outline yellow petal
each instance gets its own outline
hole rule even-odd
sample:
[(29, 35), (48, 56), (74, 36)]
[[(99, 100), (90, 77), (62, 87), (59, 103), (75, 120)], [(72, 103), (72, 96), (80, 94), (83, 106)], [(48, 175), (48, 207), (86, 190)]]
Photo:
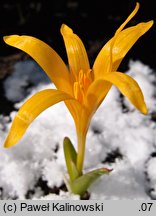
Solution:
[(65, 64), (58, 54), (49, 46), (47, 44), (36, 38), (28, 36), (24, 36), (12, 35), (10, 36), (6, 36), (5, 35), (4, 40), (7, 44), (17, 48), (27, 53), (28, 54), (39, 64), (59, 90), (65, 91), (71, 94), (72, 94), (72, 88), (70, 84), (70, 78), (69, 73)]
[(120, 31), (124, 30), (123, 29), (131, 19), (135, 16), (139, 9), (140, 5), (138, 2), (137, 2), (135, 7), (133, 11), (131, 13), (127, 18), (121, 25), (117, 30), (115, 34), (116, 36)]
[(106, 96), (110, 89), (112, 85), (110, 82), (104, 80), (98, 79), (100, 80), (95, 80), (89, 87), (88, 91), (87, 92), (85, 103), (85, 106), (87, 109), (91, 114), (92, 115), (94, 114)]
[(114, 37), (106, 43), (99, 53), (95, 61), (93, 66), (94, 76), (95, 79), (103, 79), (104, 77), (108, 72), (117, 70), (118, 67), (124, 57), (137, 40), (145, 33), (150, 29), (153, 24), (153, 20), (145, 23), (141, 23), (135, 26), (127, 28), (124, 30), (122, 30), (132, 17), (135, 15), (139, 8), (139, 4), (137, 4), (135, 9), (134, 10), (126, 20), (119, 28), (116, 32)]
[(139, 3), (136, 3), (136, 5), (133, 11), (132, 12), (122, 24), (117, 30), (115, 33), (114, 37), (113, 38), (111, 41), (110, 48), (110, 53), (109, 66), (108, 70), (110, 71), (114, 69), (112, 67), (113, 59), (113, 51), (114, 45), (119, 33), (120, 33), (131, 19), (135, 16), (139, 9), (140, 5)]
[(112, 68), (113, 71), (116, 71), (120, 64), (122, 60), (125, 56), (127, 53), (139, 38), (149, 30), (153, 24), (153, 21), (148, 21), (150, 22), (142, 23), (141, 23), (137, 25), (136, 26), (130, 27), (120, 32), (114, 44), (112, 53), (113, 57)]
[[(102, 78), (104, 74), (108, 73), (112, 68), (112, 61), (113, 55), (112, 51), (115, 41), (115, 40), (117, 36), (131, 19), (133, 18), (139, 9), (140, 4), (137, 2), (135, 7), (133, 11), (132, 12), (122, 24), (117, 30), (115, 33), (114, 37), (109, 41), (106, 44), (101, 50), (98, 55), (94, 63), (93, 67), (95, 75), (95, 80), (96, 78), (98, 79)], [(102, 68), (104, 69), (103, 73), (101, 72)]]
[(107, 75), (106, 75), (104, 79), (114, 85), (120, 90), (122, 94), (126, 96), (130, 101), (138, 110), (144, 114), (147, 114), (148, 111), (145, 103), (143, 94), (138, 84), (134, 79), (127, 75), (119, 72), (114, 72)]
[(65, 101), (65, 103), (74, 120), (76, 126), (77, 125), (79, 124), (79, 117), (82, 107), (80, 103), (76, 100), (67, 100), (69, 101)]
[(11, 128), (4, 144), (4, 147), (10, 147), (14, 145), (21, 139), (25, 132), (28, 127), (37, 116), (46, 109), (55, 104), (61, 101), (67, 100), (69, 99), (73, 99), (71, 96), (63, 92), (56, 90), (51, 89), (47, 89), (39, 92), (34, 95), (29, 99), (25, 102), (16, 115), (13, 121)]
[(69, 100), (65, 101), (65, 103), (74, 120), (77, 132), (80, 133), (86, 134), (85, 133), (87, 132), (89, 125), (91, 116), (88, 109), (87, 109), (78, 102), (79, 101), (73, 100)]
[(90, 69), (88, 58), (85, 47), (84, 46), (81, 40), (77, 35), (73, 33), (72, 29), (67, 26), (68, 25), (63, 24), (61, 27), (61, 33), (63, 37), (67, 53), (69, 65), (70, 69), (72, 73), (77, 75), (77, 77), (80, 70), (87, 71)]

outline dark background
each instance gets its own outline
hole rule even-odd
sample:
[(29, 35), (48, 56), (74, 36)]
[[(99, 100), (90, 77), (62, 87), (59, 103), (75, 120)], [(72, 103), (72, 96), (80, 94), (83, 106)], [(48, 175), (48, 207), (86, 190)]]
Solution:
[[(24, 34), (37, 37), (51, 45), (62, 57), (67, 62), (63, 41), (60, 32), (60, 27), (62, 23), (65, 23), (71, 27), (81, 38), (84, 42), (88, 52), (91, 62), (91, 64), (102, 46), (108, 39), (112, 37), (115, 31), (135, 7), (136, 1), (132, 0), (89, 0), (22, 0), (18, 0), (14, 1), (8, 0), (0, 0), (0, 57), (2, 57), (19, 52), (18, 50), (3, 43), (2, 37), (5, 35), (16, 34)], [(124, 63), (121, 64), (121, 69), (125, 70), (129, 59), (137, 59), (150, 66), (155, 69), (156, 65), (155, 51), (156, 49), (156, 37), (155, 24), (154, 27), (139, 40), (125, 58)], [(129, 24), (130, 26), (144, 21), (155, 20), (156, 14), (156, 9), (154, 1), (148, 0), (140, 1), (140, 10)]]

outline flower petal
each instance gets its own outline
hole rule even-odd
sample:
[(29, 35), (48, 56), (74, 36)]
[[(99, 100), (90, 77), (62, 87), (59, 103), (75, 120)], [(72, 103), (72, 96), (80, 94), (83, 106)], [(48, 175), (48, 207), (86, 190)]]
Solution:
[(114, 44), (112, 52), (113, 57), (112, 68), (113, 71), (116, 71), (120, 64), (122, 60), (125, 56), (127, 53), (138, 39), (150, 29), (153, 24), (153, 21), (148, 21), (150, 22), (142, 23), (141, 23), (137, 25), (136, 26), (130, 27), (120, 32)]
[(86, 98), (86, 102), (85, 104), (88, 109), (90, 108), (90, 112), (95, 112), (99, 106), (106, 96), (110, 89), (112, 85), (114, 85), (120, 90), (122, 94), (126, 96), (129, 100), (138, 110), (144, 114), (147, 114), (148, 112), (147, 108), (145, 103), (143, 94), (137, 82), (132, 78), (128, 75), (118, 72), (114, 72), (106, 75), (104, 79), (97, 80), (92, 84), (88, 90)]
[(74, 120), (76, 126), (78, 124), (79, 120), (79, 115), (81, 111), (82, 107), (80, 103), (76, 100), (67, 100), (66, 102), (65, 100), (65, 105), (66, 105)]
[(71, 96), (61, 91), (51, 89), (47, 89), (39, 92), (34, 95), (25, 102), (16, 115), (13, 121), (11, 128), (4, 144), (5, 147), (10, 147), (14, 145), (21, 139), (25, 132), (28, 127), (37, 116), (46, 109), (55, 104), (61, 101), (67, 100), (69, 99), (73, 99)]
[(138, 110), (144, 114), (147, 114), (148, 112), (147, 108), (145, 103), (143, 94), (137, 82), (131, 77), (126, 74), (125, 74), (118, 72), (115, 72), (111, 73), (106, 76), (105, 75), (105, 80), (116, 86), (121, 92), (121, 93), (127, 97), (130, 101)]
[(56, 86), (59, 90), (65, 91), (71, 94), (72, 94), (72, 88), (70, 84), (70, 75), (67, 68), (65, 64), (58, 54), (49, 46), (45, 43), (38, 39), (30, 36), (24, 36), (12, 35), (10, 36), (6, 36), (5, 35), (4, 40), (7, 44), (17, 48), (25, 52), (31, 56), (42, 68), (47, 74), (51, 80)]
[(91, 115), (93, 115), (96, 111), (100, 105), (102, 101), (103, 101), (110, 89), (112, 85), (110, 82), (100, 79), (98, 80), (96, 80), (90, 85), (88, 90), (87, 93), (85, 102), (85, 106)]
[(135, 16), (139, 9), (140, 5), (137, 1), (135, 8), (134, 9), (124, 22), (122, 23), (115, 33), (115, 36), (124, 29), (124, 28), (131, 19)]
[[(97, 74), (99, 79), (103, 75), (101, 71), (102, 68), (105, 68), (104, 73), (108, 73), (111, 69), (112, 65), (112, 61), (113, 55), (112, 51), (115, 41), (115, 40), (117, 36), (123, 29), (126, 25), (135, 15), (138, 12), (140, 4), (137, 2), (135, 7), (133, 11), (131, 13), (127, 18), (117, 30), (115, 33), (114, 37), (106, 43), (104, 47), (101, 50), (98, 55), (96, 59), (93, 68), (94, 68), (95, 78)], [(99, 73), (101, 73), (101, 76), (99, 76)]]
[(145, 33), (150, 29), (153, 24), (153, 20), (145, 23), (139, 23), (138, 25), (131, 27), (127, 28), (124, 30), (122, 30), (124, 27), (134, 15), (135, 15), (139, 8), (139, 4), (137, 4), (136, 7), (126, 20), (119, 28), (116, 32), (114, 37), (106, 43), (99, 53), (95, 61), (93, 66), (94, 76), (95, 79), (103, 79), (105, 75), (106, 74), (111, 71), (116, 71), (119, 66), (119, 65), (124, 57), (137, 40)]
[(63, 37), (67, 53), (69, 65), (70, 69), (72, 73), (78, 75), (78, 74), (80, 70), (87, 71), (91, 68), (90, 67), (86, 50), (81, 40), (77, 35), (73, 33), (72, 29), (67, 26), (68, 25), (63, 24), (61, 27), (61, 33)]

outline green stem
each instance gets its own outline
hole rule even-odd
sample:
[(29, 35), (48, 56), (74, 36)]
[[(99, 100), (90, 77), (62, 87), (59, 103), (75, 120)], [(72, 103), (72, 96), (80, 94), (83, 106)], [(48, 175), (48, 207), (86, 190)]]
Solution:
[(86, 134), (84, 134), (77, 132), (78, 144), (77, 160), (77, 169), (80, 174), (81, 176), (82, 174), (83, 167), (85, 152), (85, 146), (86, 138)]

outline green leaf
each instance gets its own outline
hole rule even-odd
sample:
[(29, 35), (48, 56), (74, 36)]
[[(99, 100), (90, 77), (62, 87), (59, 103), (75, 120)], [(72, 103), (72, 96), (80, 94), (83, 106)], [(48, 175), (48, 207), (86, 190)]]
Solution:
[(75, 149), (73, 145), (68, 137), (65, 137), (64, 140), (64, 152), (66, 163), (67, 168), (71, 183), (73, 181), (80, 175), (76, 167), (77, 154)]
[(99, 168), (101, 169), (94, 170), (83, 175), (77, 178), (72, 182), (70, 183), (71, 191), (76, 194), (78, 194), (82, 196), (87, 190), (91, 184), (101, 176), (104, 174), (107, 174), (112, 171), (112, 170), (105, 168)]

